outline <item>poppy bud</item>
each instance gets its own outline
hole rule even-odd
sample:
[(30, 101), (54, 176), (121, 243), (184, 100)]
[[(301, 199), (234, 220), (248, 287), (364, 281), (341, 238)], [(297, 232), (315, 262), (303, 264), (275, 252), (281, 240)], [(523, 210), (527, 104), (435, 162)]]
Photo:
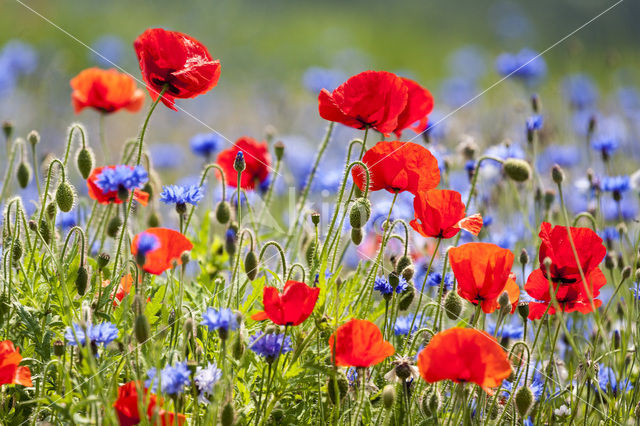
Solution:
[(409, 284), (405, 290), (399, 295), (398, 308), (400, 311), (404, 311), (408, 309), (415, 297), (416, 290), (413, 284)]
[(522, 182), (527, 181), (530, 177), (532, 173), (532, 169), (528, 162), (524, 160), (514, 158), (510, 158), (505, 160), (503, 164), (503, 169), (506, 175), (513, 180), (517, 182)]
[(527, 386), (518, 389), (515, 394), (515, 402), (517, 410), (519, 414), (522, 418), (526, 418), (529, 411), (532, 405), (533, 401), (533, 395), (531, 389)]
[(116, 238), (119, 230), (122, 225), (122, 221), (119, 216), (113, 216), (109, 221), (107, 225), (106, 232), (107, 230), (107, 235), (112, 238)]
[(134, 297), (131, 308), (135, 316), (141, 315), (144, 310), (145, 306), (145, 302), (141, 295), (136, 294)]
[(126, 187), (122, 186), (120, 186), (117, 191), (117, 196), (119, 200), (126, 203), (129, 197), (129, 191)]
[(436, 415), (440, 407), (441, 401), (440, 393), (435, 390), (428, 390), (423, 393), (421, 401), (420, 406), (424, 414), (429, 417)]
[(142, 313), (135, 317), (134, 332), (136, 339), (139, 344), (142, 344), (148, 340), (150, 335), (150, 326), (148, 320), (145, 315)]
[(388, 281), (394, 291), (395, 291), (398, 286), (400, 282), (400, 280), (398, 274), (394, 271), (393, 271), (389, 274), (388, 279)]
[(517, 309), (518, 313), (524, 322), (526, 322), (528, 318), (529, 312), (529, 307), (527, 302), (522, 302), (517, 305)]
[(76, 164), (78, 171), (83, 178), (83, 179), (87, 179), (93, 169), (94, 159), (93, 153), (89, 148), (83, 147), (77, 152), (76, 159)]
[(56, 202), (61, 211), (65, 212), (69, 212), (73, 208), (75, 201), (75, 192), (72, 186), (68, 181), (64, 180), (59, 184), (55, 194)]
[(395, 390), (395, 386), (389, 384), (384, 387), (384, 388), (382, 392), (382, 397), (383, 405), (386, 410), (390, 410), (393, 406), (395, 402), (396, 394)]
[(413, 267), (414, 266), (409, 266), (402, 271), (402, 276), (407, 282), (411, 280), (413, 278), (415, 271)]
[(51, 231), (48, 223), (44, 218), (40, 221), (39, 226), (39, 230), (40, 234), (45, 242), (49, 244), (51, 240)]
[(250, 250), (245, 256), (244, 263), (245, 271), (249, 280), (253, 281), (256, 277), (258, 272), (258, 260), (257, 256), (254, 251)]
[(523, 265), (523, 266), (528, 264), (529, 260), (529, 256), (527, 251), (524, 247), (521, 251), (519, 259), (520, 264)]
[(370, 217), (371, 211), (371, 204), (369, 200), (364, 198), (357, 198), (351, 208), (349, 217), (352, 228), (362, 228), (366, 224)]
[(28, 222), (28, 226), (30, 230), (35, 232), (38, 228), (35, 221), (33, 220), (29, 220)]
[(57, 207), (55, 203), (51, 201), (45, 208), (45, 213), (50, 221), (54, 219), (57, 212)]
[(225, 224), (230, 220), (231, 212), (230, 206), (228, 202), (226, 201), (222, 201), (217, 204), (216, 209), (216, 217), (217, 221), (221, 224)]
[(143, 186), (142, 191), (143, 191), (149, 194), (149, 199), (151, 200), (153, 197), (154, 192), (153, 189), (153, 185), (150, 183), (152, 182), (148, 182)]
[(148, 227), (158, 227), (159, 225), (159, 218), (156, 212), (154, 211), (152, 211), (149, 216), (147, 220), (147, 223)]
[(403, 256), (399, 258), (395, 266), (396, 272), (400, 274), (405, 270), (405, 268), (409, 267), (413, 265), (411, 258), (409, 256), (403, 255)]
[(107, 253), (103, 252), (98, 255), (96, 263), (97, 263), (98, 270), (101, 271), (107, 266), (110, 260), (110, 255)]
[(631, 275), (631, 267), (626, 265), (622, 271), (622, 279), (624, 280), (628, 279)]
[(183, 331), (185, 336), (186, 341), (195, 335), (195, 324), (193, 320), (193, 318), (189, 317), (185, 320), (183, 327)]
[(17, 180), (21, 188), (26, 188), (31, 180), (31, 168), (27, 162), (21, 161), (18, 167), (17, 172)]
[(507, 291), (503, 291), (500, 295), (498, 299), (498, 301), (500, 308), (500, 314), (505, 315), (507, 315), (511, 310), (511, 304), (509, 299), (509, 295)]
[(551, 190), (546, 190), (544, 194), (544, 199), (545, 209), (548, 210), (553, 203), (555, 199), (556, 193), (555, 195), (555, 191)]
[(81, 265), (78, 269), (77, 274), (75, 281), (75, 284), (78, 295), (83, 296), (86, 292), (88, 280), (88, 273), (87, 268)]
[(53, 351), (54, 355), (60, 357), (64, 355), (65, 350), (65, 346), (64, 342), (59, 339), (57, 339), (53, 344)]
[(358, 228), (352, 228), (351, 231), (351, 239), (353, 243), (357, 246), (358, 245), (362, 242), (363, 236), (362, 229)]
[(311, 220), (314, 225), (315, 226), (317, 226), (319, 224), (320, 220), (320, 214), (317, 212), (313, 212), (311, 215)]
[(12, 251), (12, 259), (14, 263), (17, 263), (21, 258), (23, 254), (23, 250), (21, 240), (17, 239), (13, 242)]
[(285, 146), (282, 141), (277, 141), (274, 145), (274, 149), (275, 155), (277, 160), (281, 160), (283, 156), (284, 152)]
[(2, 127), (4, 135), (7, 140), (10, 140), (13, 133), (13, 127), (14, 129), (13, 123), (9, 121), (5, 121), (4, 123), (3, 121)]
[(545, 270), (551, 269), (550, 268), (553, 262), (551, 258), (547, 256), (547, 257), (544, 258), (542, 263), (543, 263)]
[(555, 164), (552, 168), (552, 180), (558, 185), (562, 183), (564, 179), (564, 173), (561, 167), (557, 164)]
[(605, 268), (612, 270), (616, 267), (616, 261), (615, 252), (609, 251), (606, 255), (604, 260)]
[(338, 399), (336, 393), (338, 390), (339, 399), (342, 400), (347, 393), (349, 386), (348, 380), (344, 374), (340, 372), (335, 374), (335, 378), (330, 378), (327, 385), (327, 389), (328, 395), (332, 403), (336, 405)]
[(240, 337), (240, 333), (238, 333), (236, 338), (234, 341), (232, 348), (232, 354), (234, 358), (234, 359), (239, 360), (242, 356), (243, 355), (245, 350), (245, 347), (244, 343)]
[(236, 250), (236, 246), (238, 227), (236, 223), (231, 223), (227, 229), (225, 236), (225, 249), (230, 256), (234, 255)]
[(242, 151), (237, 151), (235, 159), (233, 165), (234, 169), (239, 173), (245, 170), (246, 166), (246, 161), (245, 163), (244, 155)]
[(221, 426), (230, 426), (234, 425), (236, 420), (235, 416), (235, 412), (231, 400), (224, 405), (222, 410), (221, 417)]
[(449, 319), (454, 320), (458, 318), (462, 310), (462, 300), (458, 294), (454, 291), (449, 291), (445, 298), (444, 305), (446, 315)]

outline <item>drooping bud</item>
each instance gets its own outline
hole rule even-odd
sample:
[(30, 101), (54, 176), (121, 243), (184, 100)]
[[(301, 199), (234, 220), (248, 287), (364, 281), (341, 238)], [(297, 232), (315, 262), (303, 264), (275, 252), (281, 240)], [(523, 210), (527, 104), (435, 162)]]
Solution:
[(75, 284), (78, 295), (83, 296), (86, 292), (88, 280), (88, 272), (86, 268), (82, 265), (78, 267), (77, 275), (75, 280)]
[(150, 335), (150, 326), (148, 320), (144, 314), (140, 312), (135, 319), (134, 330), (135, 337), (139, 344), (142, 344), (147, 341)]
[(631, 267), (627, 265), (627, 266), (624, 267), (621, 274), (622, 275), (622, 279), (624, 280), (628, 279), (631, 275), (632, 271)]
[(258, 258), (256, 254), (252, 249), (246, 255), (244, 261), (244, 265), (247, 276), (251, 281), (255, 280), (258, 272)]
[(386, 410), (390, 410), (393, 406), (395, 403), (396, 394), (395, 390), (395, 386), (389, 384), (384, 387), (384, 388), (382, 392), (382, 397), (383, 405)]
[(524, 182), (528, 180), (532, 174), (532, 170), (530, 164), (524, 160), (514, 158), (510, 158), (505, 160), (503, 164), (503, 169), (506, 175), (513, 180), (517, 182)]
[(40, 222), (39, 225), (39, 230), (40, 234), (45, 242), (48, 244), (51, 242), (51, 236), (52, 238), (50, 227), (48, 222), (43, 218)]
[(533, 395), (531, 390), (527, 385), (518, 389), (515, 394), (515, 402), (518, 413), (522, 418), (526, 418), (527, 415), (533, 403)]
[(116, 238), (118, 235), (119, 230), (122, 225), (122, 221), (120, 217), (116, 215), (110, 219), (107, 225), (106, 231), (108, 236), (112, 238)]
[(26, 161), (21, 161), (18, 167), (16, 177), (17, 175), (17, 180), (19, 185), (23, 189), (27, 187), (31, 179), (31, 173), (32, 171), (30, 166)]
[(237, 151), (235, 159), (233, 165), (234, 169), (238, 172), (240, 172), (244, 171), (246, 167), (246, 163), (244, 157), (244, 155), (242, 151)]
[(353, 243), (357, 246), (361, 243), (363, 238), (363, 234), (362, 229), (358, 228), (352, 228), (351, 231), (351, 239)]
[(274, 145), (274, 149), (275, 155), (277, 160), (281, 160), (284, 154), (285, 146), (283, 142), (281, 141), (277, 141)]
[(452, 320), (456, 320), (459, 316), (462, 310), (463, 305), (462, 304), (462, 300), (458, 294), (454, 291), (449, 291), (445, 299), (444, 304), (445, 312), (448, 318)]
[(441, 398), (439, 392), (435, 389), (431, 390), (425, 390), (422, 396), (420, 403), (420, 407), (424, 414), (429, 417), (436, 415), (440, 407), (441, 403)]
[(561, 167), (557, 164), (555, 164), (552, 168), (552, 180), (558, 185), (562, 183), (564, 179), (564, 173)]
[(394, 291), (396, 290), (400, 282), (400, 279), (398, 275), (395, 271), (392, 271), (389, 275), (388, 277), (388, 281)]
[(38, 132), (36, 130), (32, 130), (27, 136), (27, 139), (32, 146), (34, 146), (38, 144), (40, 140), (40, 136)]
[(615, 269), (617, 261), (615, 253), (616, 252), (608, 251), (605, 257), (604, 262), (605, 267), (609, 270), (611, 270)]
[(83, 179), (87, 179), (92, 171), (94, 162), (94, 157), (93, 153), (90, 148), (83, 147), (77, 152), (76, 159), (76, 163), (78, 171), (83, 178)]
[(406, 311), (410, 306), (415, 297), (416, 290), (414, 285), (411, 282), (404, 291), (399, 295), (398, 308), (401, 311)]
[(352, 228), (362, 228), (366, 224), (370, 217), (371, 211), (371, 204), (369, 200), (361, 197), (361, 198), (356, 199), (350, 210), (349, 218)]
[(529, 256), (527, 251), (524, 247), (521, 251), (519, 258), (519, 261), (522, 266), (527, 265), (529, 261)]
[(159, 219), (157, 212), (153, 211), (149, 214), (147, 221), (148, 228), (149, 227), (158, 227), (160, 222)]
[(410, 267), (414, 264), (413, 263), (410, 257), (405, 255), (402, 255), (398, 260), (395, 266), (395, 269), (397, 273), (401, 274), (406, 268)]
[(412, 265), (408, 267), (406, 267), (402, 272), (402, 278), (404, 278), (407, 282), (411, 280), (413, 278), (415, 271)]
[(221, 426), (233, 426), (236, 421), (235, 411), (231, 400), (224, 405), (222, 410), (221, 417)]
[(56, 202), (61, 211), (65, 212), (69, 212), (73, 208), (75, 201), (75, 192), (73, 188), (70, 183), (66, 179), (59, 184), (55, 194)]
[(231, 212), (230, 204), (226, 201), (222, 201), (217, 204), (216, 209), (216, 217), (217, 221), (221, 224), (226, 224), (230, 220)]
[(498, 299), (498, 301), (500, 308), (500, 314), (505, 315), (506, 315), (511, 312), (511, 305), (508, 292), (507, 291), (503, 291), (500, 295)]

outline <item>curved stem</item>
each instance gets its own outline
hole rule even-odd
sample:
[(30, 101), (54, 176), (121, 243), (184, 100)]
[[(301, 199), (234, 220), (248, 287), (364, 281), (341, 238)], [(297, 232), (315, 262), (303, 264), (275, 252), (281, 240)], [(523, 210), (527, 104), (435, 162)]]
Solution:
[(592, 214), (588, 212), (581, 212), (574, 217), (572, 224), (575, 227), (578, 223), (580, 219), (584, 218), (589, 220), (592, 226), (592, 228), (595, 232), (597, 230), (597, 226), (596, 221)]
[(78, 234), (80, 238), (81, 244), (81, 256), (80, 265), (84, 265), (85, 251), (85, 235), (83, 230), (78, 226), (73, 226), (68, 233), (65, 239), (61, 253), (61, 259), (64, 263), (64, 258), (69, 241), (71, 236), (74, 232)]
[(265, 243), (260, 252), (259, 257), (259, 262), (261, 262), (263, 258), (264, 254), (266, 250), (269, 246), (274, 246), (278, 251), (280, 255), (281, 259), (281, 264), (283, 271), (282, 275), (284, 280), (286, 281), (287, 275), (287, 267), (285, 254), (283, 248), (277, 242), (273, 241), (268, 241), (270, 242)]
[(68, 140), (67, 141), (64, 158), (64, 164), (66, 167), (72, 143), (74, 131), (80, 132), (82, 139), (82, 146), (85, 147), (86, 145), (86, 138), (84, 126), (79, 123), (73, 123), (69, 128)]
[[(214, 168), (218, 170), (221, 181), (222, 201), (224, 201), (226, 197), (226, 183), (223, 169), (216, 163), (213, 163), (206, 166), (203, 171), (201, 177), (199, 186), (203, 186), (206, 179), (208, 173), (210, 169)], [(184, 226), (185, 232), (189, 225), (195, 209), (195, 205), (191, 207), (191, 208), (187, 219)]]
[(302, 276), (301, 282), (305, 282), (306, 280), (306, 273), (305, 269), (303, 265), (299, 263), (293, 263), (289, 269), (289, 272), (287, 276), (287, 281), (290, 280), (293, 275), (295, 268), (297, 267), (301, 270)]

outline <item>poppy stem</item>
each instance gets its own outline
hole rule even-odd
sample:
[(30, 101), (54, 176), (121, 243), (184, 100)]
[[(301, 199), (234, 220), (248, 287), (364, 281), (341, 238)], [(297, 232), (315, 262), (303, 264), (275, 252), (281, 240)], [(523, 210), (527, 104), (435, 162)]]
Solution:
[[(217, 163), (213, 163), (206, 166), (203, 171), (201, 177), (199, 185), (201, 188), (204, 184), (207, 176), (210, 169), (215, 168), (219, 172), (219, 176), (221, 180), (222, 202), (224, 202), (226, 198), (226, 183), (225, 178), (224, 171)], [(185, 224), (185, 232), (188, 228), (196, 206), (191, 206), (189, 214)]]
[[(434, 250), (432, 255), (421, 287), (419, 290), (420, 294), (418, 300), (411, 324), (409, 328), (410, 332), (405, 343), (405, 348), (408, 343), (411, 332), (415, 324), (415, 321), (418, 315), (424, 294), (424, 288), (427, 282), (428, 277), (431, 271), (432, 266), (435, 258), (438, 252), (442, 239), (442, 238), (438, 236)], [(440, 285), (439, 292), (439, 300), (441, 299), (444, 285), (445, 278), (443, 274)], [(436, 322), (441, 307), (441, 303), (438, 303), (437, 305)], [(434, 325), (438, 324), (434, 322)]]

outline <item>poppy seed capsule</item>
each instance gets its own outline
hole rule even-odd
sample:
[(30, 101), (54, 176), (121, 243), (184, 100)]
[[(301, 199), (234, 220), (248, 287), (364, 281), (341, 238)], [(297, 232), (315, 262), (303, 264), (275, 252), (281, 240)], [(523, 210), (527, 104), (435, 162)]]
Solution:
[(75, 192), (73, 188), (69, 182), (65, 180), (59, 184), (55, 194), (56, 202), (58, 206), (62, 212), (69, 212), (73, 208), (75, 201)]
[(311, 215), (311, 220), (314, 226), (316, 226), (319, 224), (320, 220), (320, 214), (317, 212), (313, 212)]
[(393, 406), (395, 403), (396, 395), (395, 388), (393, 385), (389, 384), (384, 387), (384, 388), (382, 392), (382, 399), (383, 405), (386, 410), (390, 410)]
[(529, 256), (527, 251), (524, 247), (521, 251), (519, 258), (519, 261), (522, 266), (527, 265), (529, 261)]
[(59, 339), (57, 339), (53, 344), (53, 351), (54, 355), (60, 357), (64, 355), (65, 350), (65, 346), (64, 342)]
[(258, 260), (257, 256), (254, 251), (249, 251), (246, 255), (244, 261), (244, 265), (247, 276), (251, 281), (255, 280), (258, 272)]
[(147, 341), (149, 337), (150, 333), (150, 326), (146, 317), (143, 313), (136, 316), (134, 327), (134, 332), (137, 342), (141, 344)]
[(116, 238), (118, 234), (118, 232), (122, 224), (122, 221), (119, 216), (114, 216), (114, 217), (110, 219), (107, 225), (106, 232), (107, 230), (107, 235), (112, 238)]
[(564, 179), (564, 173), (561, 167), (557, 164), (555, 164), (552, 168), (552, 180), (558, 185), (562, 183)]
[(518, 389), (515, 394), (515, 401), (517, 410), (519, 414), (522, 418), (526, 418), (527, 415), (532, 405), (533, 401), (533, 396), (532, 392), (528, 386), (526, 386)]
[(405, 311), (409, 308), (415, 297), (416, 290), (413, 284), (409, 284), (405, 290), (399, 295), (398, 308), (401, 311)]
[(448, 318), (452, 320), (456, 320), (459, 316), (462, 310), (462, 301), (459, 295), (454, 291), (449, 291), (445, 299), (444, 304), (445, 312)]
[(529, 307), (527, 302), (522, 302), (517, 305), (517, 309), (518, 313), (523, 321), (526, 322), (528, 318), (529, 312)]
[(78, 295), (83, 296), (86, 292), (88, 280), (88, 272), (85, 266), (81, 266), (78, 268), (77, 275), (75, 280), (75, 284)]
[(220, 201), (216, 207), (216, 217), (217, 221), (221, 224), (225, 224), (230, 220), (231, 212), (230, 206), (228, 202), (226, 201)]
[(274, 149), (275, 155), (277, 160), (281, 160), (283, 156), (285, 148), (285, 146), (283, 142), (281, 141), (277, 141), (274, 145)]
[(103, 252), (98, 255), (97, 260), (97, 264), (98, 270), (102, 271), (108, 264), (110, 260), (110, 255), (107, 253)]
[(507, 315), (511, 310), (511, 305), (508, 292), (507, 291), (503, 291), (500, 295), (498, 299), (498, 301), (500, 308), (500, 313), (503, 315)]
[(342, 372), (338, 372), (334, 378), (330, 378), (327, 385), (327, 392), (330, 399), (333, 404), (336, 405), (338, 400), (336, 397), (336, 390), (338, 391), (339, 399), (342, 400), (346, 395), (348, 391), (349, 385), (348, 381), (346, 377)]
[(86, 180), (90, 174), (93, 169), (94, 159), (93, 153), (89, 148), (83, 147), (77, 152), (76, 159), (76, 164), (78, 171), (82, 177)]
[(361, 197), (361, 198), (356, 199), (350, 210), (350, 214), (349, 217), (352, 228), (362, 228), (366, 224), (370, 217), (371, 211), (371, 204), (369, 200)]
[(6, 139), (10, 140), (13, 133), (13, 129), (14, 127), (12, 122), (8, 121), (4, 121), (2, 125), (3, 132)]
[(503, 169), (506, 175), (513, 180), (517, 182), (523, 182), (527, 181), (530, 177), (532, 173), (532, 169), (528, 162), (524, 160), (514, 158), (510, 158), (505, 160), (503, 164)]
[(351, 231), (351, 239), (353, 243), (357, 246), (358, 245), (362, 242), (363, 236), (362, 229), (358, 228), (352, 228)]
[(27, 187), (31, 179), (31, 167), (25, 161), (21, 161), (18, 167), (16, 177), (17, 175), (17, 180), (21, 188), (23, 189)]

